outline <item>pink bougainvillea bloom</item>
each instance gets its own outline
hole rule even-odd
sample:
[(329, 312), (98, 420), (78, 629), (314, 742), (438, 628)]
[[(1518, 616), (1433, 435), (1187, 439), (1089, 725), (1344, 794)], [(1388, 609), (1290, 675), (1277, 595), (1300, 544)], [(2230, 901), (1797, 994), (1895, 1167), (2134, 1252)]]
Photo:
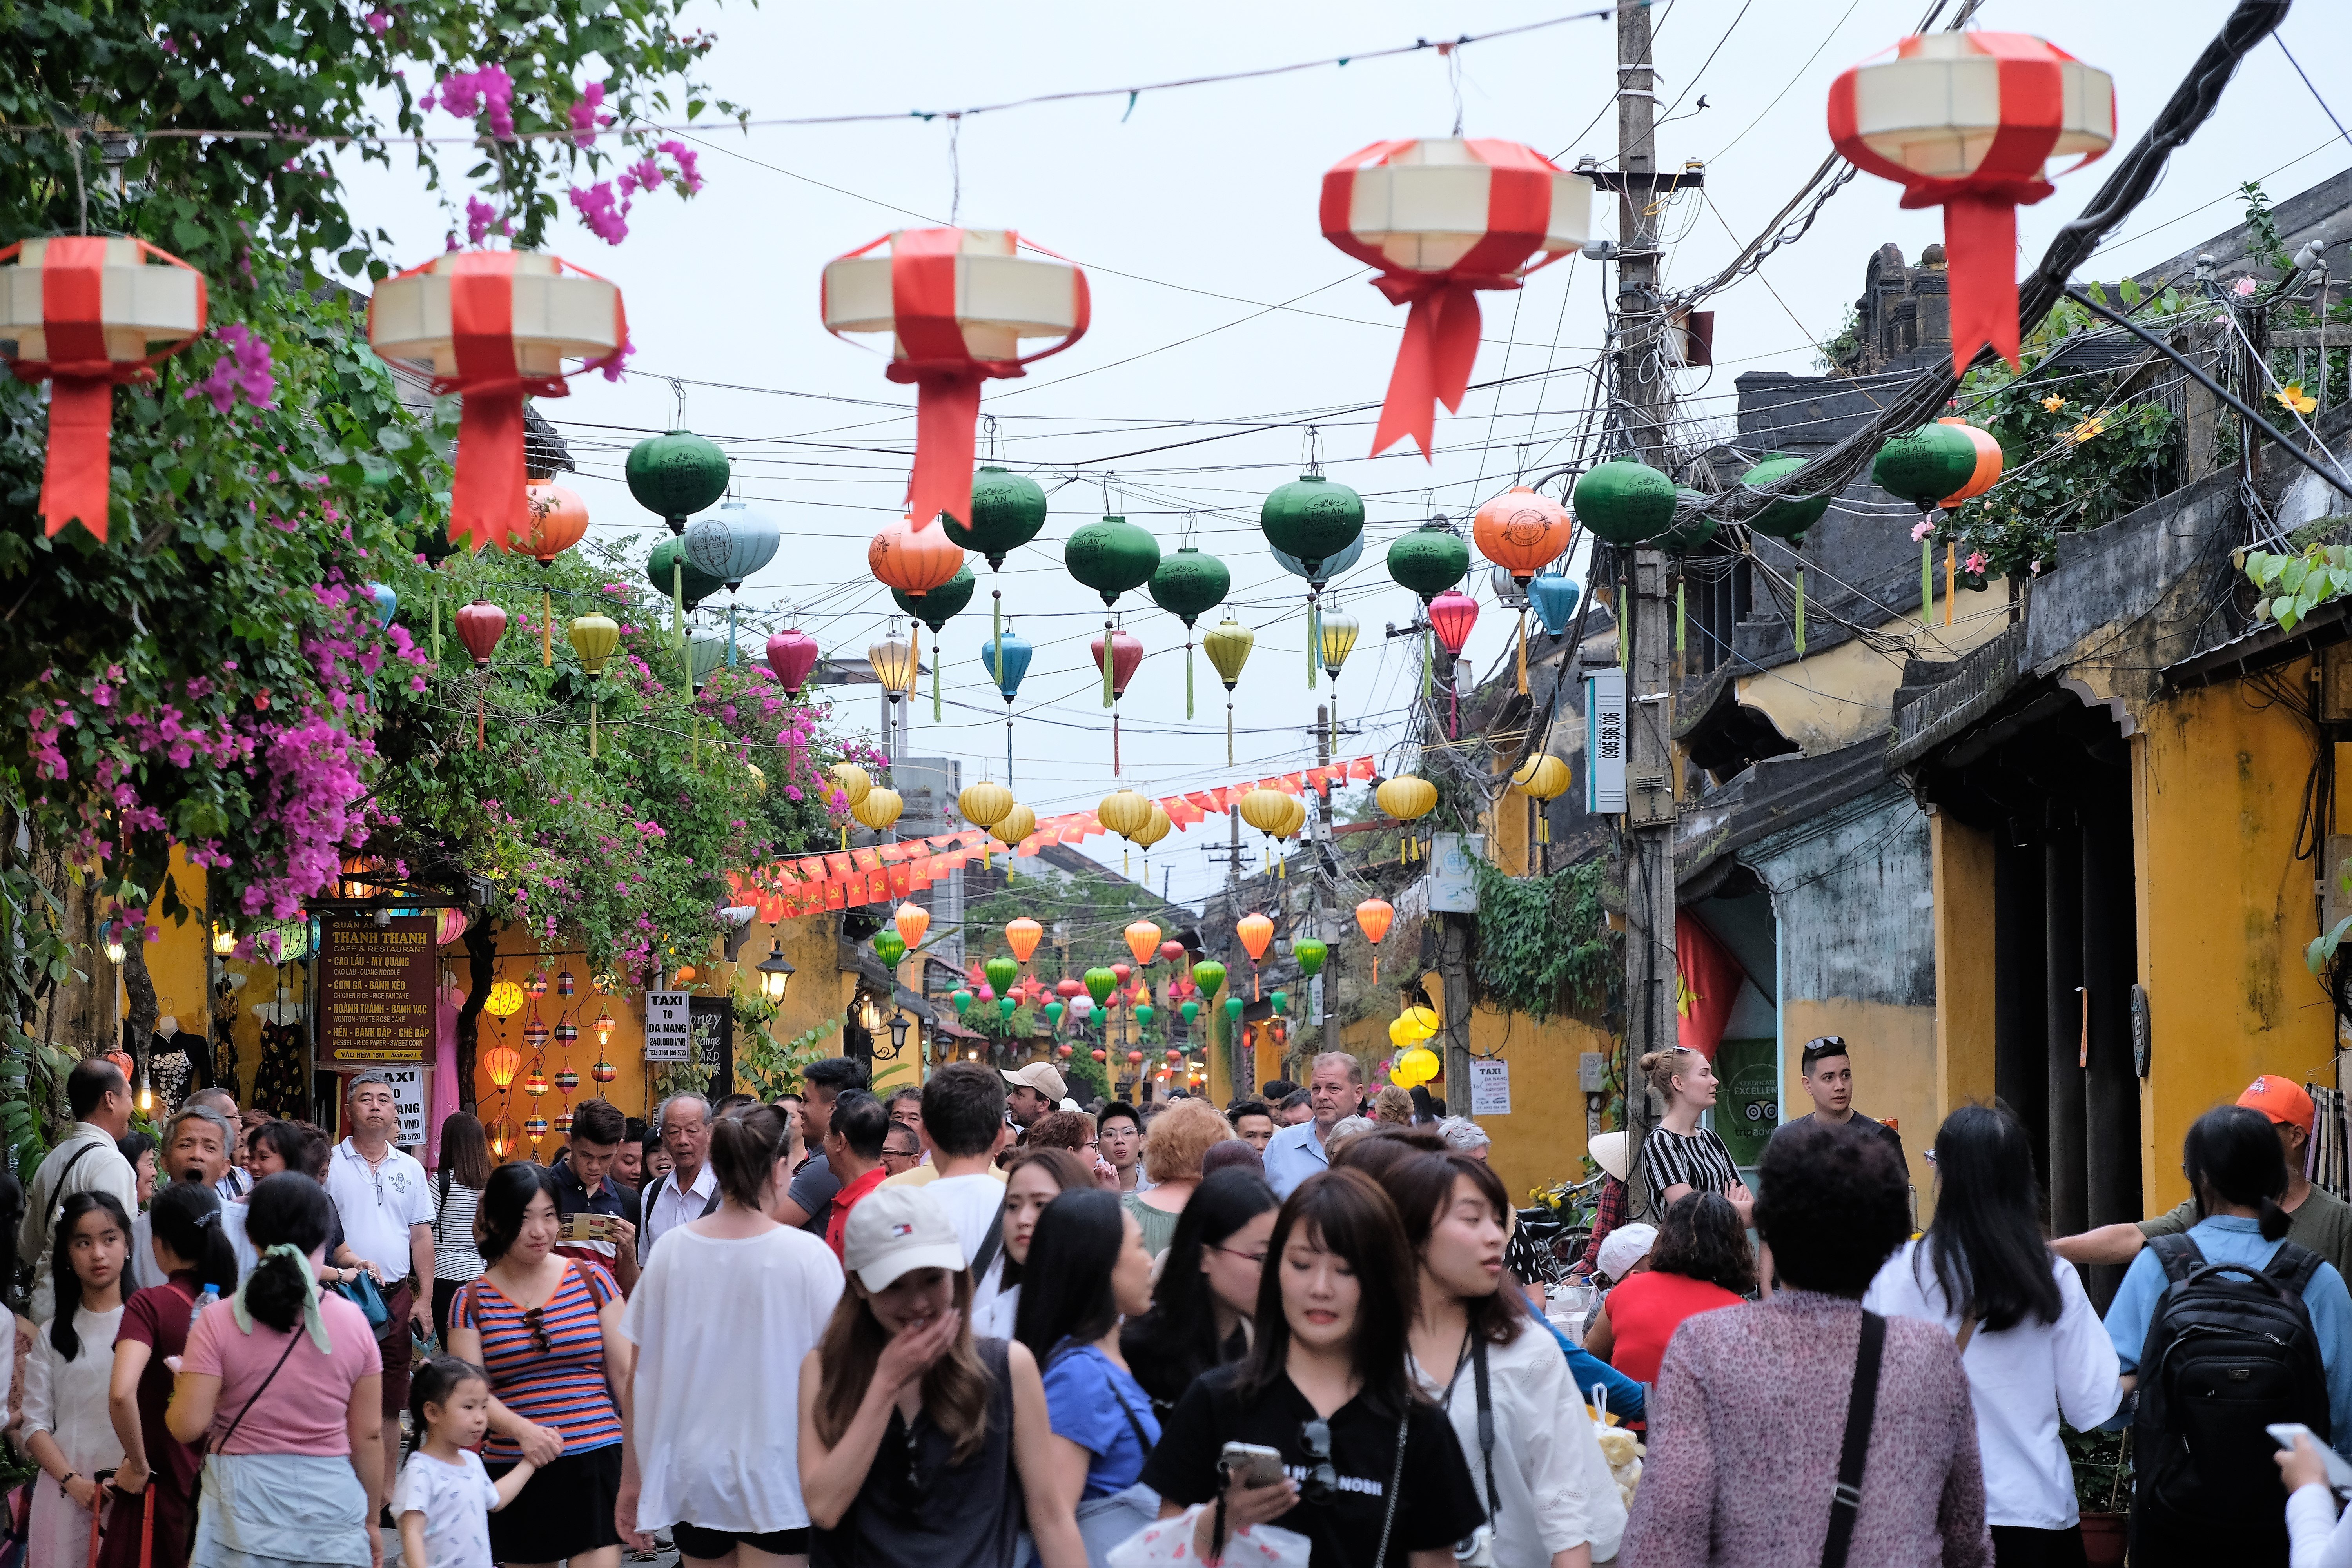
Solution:
[(232, 321), (216, 326), (211, 333), (225, 347), (207, 376), (183, 394), (188, 397), (207, 395), (218, 413), (226, 414), (239, 401), (262, 410), (274, 407), (275, 380), (270, 345), (243, 324)]
[(486, 235), (494, 229), (502, 235), (510, 232), (510, 226), (491, 204), (476, 195), (469, 196), (467, 205), (467, 243), (478, 246)]
[(1982, 575), (1990, 564), (1990, 560), (1981, 551), (1971, 552), (1965, 562), (1966, 570), (1974, 574)]
[(2256, 279), (2250, 276), (2244, 276), (2237, 279), (2232, 286), (2232, 294), (2241, 299), (2250, 298), (2256, 292), (2259, 286)]
[(697, 151), (679, 142), (673, 140), (660, 143), (657, 150), (671, 156), (677, 164), (680, 183), (687, 195), (696, 195), (705, 183), (698, 174)]
[(1914, 542), (1923, 542), (1931, 536), (1936, 529), (1933, 521), (1923, 519), (1911, 530), (1911, 537)]
[(594, 131), (614, 122), (614, 117), (611, 113), (601, 112), (606, 91), (606, 84), (602, 81), (585, 85), (581, 98), (569, 108), (569, 118), (577, 134), (574, 138), (575, 144), (583, 150), (593, 146), (595, 141)]
[(626, 238), (628, 230), (625, 216), (625, 209), (616, 198), (612, 182), (601, 182), (590, 187), (572, 186), (569, 192), (569, 198), (585, 226), (608, 244), (617, 246)]

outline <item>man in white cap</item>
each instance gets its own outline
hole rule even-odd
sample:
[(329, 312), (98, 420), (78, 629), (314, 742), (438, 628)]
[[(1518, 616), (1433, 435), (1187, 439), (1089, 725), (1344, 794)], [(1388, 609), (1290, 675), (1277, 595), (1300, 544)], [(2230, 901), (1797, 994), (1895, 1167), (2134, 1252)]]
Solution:
[(1040, 1117), (1058, 1108), (1067, 1092), (1064, 1079), (1051, 1064), (1041, 1060), (1014, 1070), (999, 1069), (1007, 1085), (1007, 1109), (1013, 1122), (1025, 1131)]

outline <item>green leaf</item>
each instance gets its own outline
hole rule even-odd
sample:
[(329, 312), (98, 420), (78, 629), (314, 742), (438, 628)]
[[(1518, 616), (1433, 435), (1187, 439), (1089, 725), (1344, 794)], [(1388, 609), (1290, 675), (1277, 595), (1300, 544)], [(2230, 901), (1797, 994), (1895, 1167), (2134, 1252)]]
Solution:
[(2119, 291), (2126, 307), (2137, 308), (2142, 297), (2142, 289), (2136, 278), (2126, 277), (2120, 283)]

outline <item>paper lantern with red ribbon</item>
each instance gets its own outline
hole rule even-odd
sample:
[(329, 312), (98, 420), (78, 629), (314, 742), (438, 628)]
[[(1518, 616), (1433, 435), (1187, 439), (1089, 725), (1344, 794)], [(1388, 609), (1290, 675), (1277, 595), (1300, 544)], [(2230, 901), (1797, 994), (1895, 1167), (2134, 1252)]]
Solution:
[[(913, 527), (923, 531), (942, 510), (969, 524), (976, 423), (982, 381), (1023, 376), (1027, 364), (1075, 344), (1087, 328), (1090, 306), (1087, 280), (1080, 268), (1008, 230), (940, 227), (895, 231), (828, 263), (822, 273), (821, 314), (831, 332), (893, 333), (888, 379), (918, 387), (917, 447), (908, 492)], [(1043, 351), (1022, 354), (1022, 339), (1059, 339)]]
[(1589, 231), (1593, 184), (1582, 175), (1563, 172), (1533, 148), (1503, 140), (1455, 138), (1380, 141), (1351, 154), (1325, 174), (1319, 219), (1325, 237), (1343, 251), (1380, 270), (1374, 284), (1390, 300), (1412, 307), (1373, 442), (1374, 455), (1407, 435), (1430, 457), (1435, 405), (1457, 411), (1470, 377), (1481, 335), (1477, 289), (1516, 289), (1528, 274), (1581, 247)]
[(135, 238), (79, 236), (26, 239), (0, 250), (0, 261), (15, 260), (0, 271), (0, 353), (20, 381), (52, 381), (47, 450), (37, 509), (48, 536), (78, 519), (100, 543), (106, 542), (110, 489), (112, 386), (152, 381), (155, 363), (192, 343), (205, 329), (208, 298), (204, 276), (175, 257)]
[(580, 359), (583, 370), (613, 363), (627, 346), (627, 324), (618, 286), (551, 255), (524, 251), (457, 251), (380, 283), (370, 301), (368, 332), (371, 346), (386, 360), (430, 362), (436, 395), (460, 394), (463, 399), (451, 500), (450, 540), (479, 547), (530, 536), (533, 524), (525, 497), (524, 397), (567, 395), (563, 359)]
[(1990, 345), (2013, 366), (2019, 364), (2015, 207), (2040, 202), (2053, 193), (2043, 168), (2051, 157), (2081, 153), (2079, 167), (2105, 153), (2116, 137), (2113, 78), (2038, 37), (2018, 33), (1968, 31), (1914, 35), (1897, 44), (1894, 56), (1852, 67), (1832, 82), (1828, 103), (1828, 130), (1839, 152), (1857, 167), (1904, 184), (1903, 208), (1943, 205), (1954, 372), (1963, 374), (1981, 346)]

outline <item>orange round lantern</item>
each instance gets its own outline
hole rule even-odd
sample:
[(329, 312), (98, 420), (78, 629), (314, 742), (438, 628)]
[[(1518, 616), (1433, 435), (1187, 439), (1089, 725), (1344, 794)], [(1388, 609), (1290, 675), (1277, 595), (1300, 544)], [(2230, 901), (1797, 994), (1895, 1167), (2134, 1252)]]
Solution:
[(1355, 915), (1360, 929), (1370, 943), (1380, 943), (1391, 927), (1395, 913), (1393, 906), (1384, 899), (1371, 898), (1362, 901), (1356, 907)]
[(509, 552), (530, 555), (542, 565), (551, 564), (559, 554), (582, 542), (590, 523), (587, 503), (573, 490), (549, 481), (534, 481), (526, 487), (529, 529), (502, 542)]
[(898, 908), (894, 920), (897, 931), (909, 949), (919, 947), (931, 920), (929, 911), (921, 906), (906, 901)]
[(520, 1052), (510, 1046), (500, 1044), (483, 1053), (480, 1059), (482, 1067), (495, 1086), (502, 1089), (509, 1087), (521, 1067)]
[(1138, 964), (1150, 964), (1157, 955), (1162, 934), (1161, 927), (1148, 920), (1139, 920), (1125, 927), (1125, 940)]
[(1254, 963), (1261, 960), (1274, 935), (1274, 922), (1263, 913), (1252, 912), (1236, 923), (1236, 934)]
[(1942, 508), (1952, 509), (1990, 489), (2000, 478), (2004, 465), (2004, 455), (1998, 440), (1988, 432), (1958, 418), (1943, 418), (1937, 423), (1957, 427), (1969, 438), (1977, 452), (1977, 464), (1968, 482), (1938, 503)]
[(869, 568), (877, 581), (917, 600), (953, 579), (963, 565), (963, 553), (940, 528), (917, 528), (904, 517), (886, 526), (875, 535), (868, 551)]
[(1034, 919), (1024, 916), (1009, 922), (1004, 929), (1007, 942), (1016, 961), (1024, 963), (1029, 960), (1043, 935), (1043, 927)]
[(1514, 486), (1478, 508), (1474, 520), (1474, 538), (1485, 558), (1501, 566), (1522, 586), (1567, 551), (1572, 541), (1573, 524), (1568, 510), (1558, 502), (1525, 486)]

